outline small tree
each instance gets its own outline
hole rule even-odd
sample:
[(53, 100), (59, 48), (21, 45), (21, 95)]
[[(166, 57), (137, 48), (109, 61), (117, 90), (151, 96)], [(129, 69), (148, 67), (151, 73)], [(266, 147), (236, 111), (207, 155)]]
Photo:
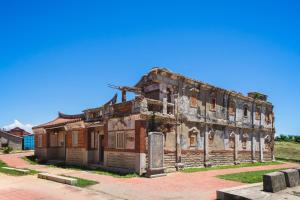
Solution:
[(12, 152), (13, 150), (13, 148), (9, 146), (7, 147), (5, 147), (3, 151), (4, 154), (8, 154)]

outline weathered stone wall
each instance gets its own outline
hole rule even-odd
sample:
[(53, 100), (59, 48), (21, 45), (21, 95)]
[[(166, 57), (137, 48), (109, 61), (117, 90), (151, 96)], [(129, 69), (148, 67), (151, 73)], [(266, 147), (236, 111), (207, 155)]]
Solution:
[(204, 152), (201, 150), (194, 150), (196, 151), (190, 150), (192, 151), (182, 151), (182, 153), (181, 160), (185, 167), (200, 167), (204, 166)]
[(238, 151), (238, 161), (242, 163), (247, 162), (252, 162), (252, 155), (251, 153), (253, 152), (249, 151)]
[(125, 168), (135, 170), (136, 156), (136, 154), (135, 153), (127, 152), (115, 152), (105, 151), (104, 157), (105, 166), (110, 167)]
[(264, 151), (263, 155), (264, 157), (264, 161), (272, 161), (273, 159), (272, 152), (270, 151)]
[(50, 160), (52, 159), (57, 160), (65, 160), (65, 148), (63, 147), (50, 147), (48, 148), (47, 149), (47, 159)]
[(164, 167), (167, 169), (164, 171), (168, 172), (172, 172), (176, 170), (175, 163), (176, 165), (176, 152), (165, 151), (164, 156)]
[(88, 160), (87, 150), (84, 148), (67, 148), (66, 153), (66, 162), (69, 164), (82, 165), (86, 165)]
[(209, 153), (209, 159), (212, 165), (229, 165), (234, 164), (234, 151), (226, 150), (214, 150)]
[(15, 150), (22, 150), (23, 140), (21, 137), (15, 136), (5, 132), (0, 131), (0, 147), (7, 145), (10, 147), (11, 147)]
[(38, 159), (43, 160), (47, 160), (47, 149), (45, 148), (35, 148), (35, 150), (34, 154)]

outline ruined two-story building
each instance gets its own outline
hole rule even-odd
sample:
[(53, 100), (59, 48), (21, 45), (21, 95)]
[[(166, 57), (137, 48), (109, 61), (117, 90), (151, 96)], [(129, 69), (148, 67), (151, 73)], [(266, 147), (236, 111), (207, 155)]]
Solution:
[[(172, 171), (182, 167), (204, 167), (214, 165), (236, 164), (245, 162), (270, 161), (274, 158), (274, 136), (275, 132), (274, 123), (273, 105), (267, 101), (267, 96), (256, 92), (252, 92), (245, 96), (240, 93), (230, 91), (174, 73), (164, 68), (154, 68), (142, 77), (134, 87), (113, 87), (122, 91), (122, 100), (119, 104), (115, 95), (109, 102), (102, 106), (84, 110), (81, 114), (73, 115), (60, 114), (57, 118), (50, 122), (34, 127), (35, 137), (35, 155), (39, 158), (45, 160), (62, 160), (70, 164), (88, 165), (95, 164), (110, 168), (122, 168), (142, 174), (146, 172), (149, 161), (148, 151), (153, 143), (148, 142), (148, 133), (153, 132), (159, 132), (163, 134), (164, 140), (161, 152), (164, 171)], [(126, 99), (126, 92), (132, 92), (136, 95), (131, 101)]]

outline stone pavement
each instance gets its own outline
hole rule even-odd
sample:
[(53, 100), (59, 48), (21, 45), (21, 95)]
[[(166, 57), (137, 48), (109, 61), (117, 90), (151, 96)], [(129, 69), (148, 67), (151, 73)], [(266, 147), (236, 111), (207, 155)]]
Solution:
[[(229, 169), (192, 173), (176, 173), (168, 174), (167, 176), (153, 179), (141, 178), (115, 178), (110, 176), (100, 175), (84, 171), (60, 169), (39, 165), (31, 165), (19, 158), (29, 154), (15, 154), (13, 155), (0, 155), (0, 159), (7, 163), (9, 166), (34, 169), (55, 174), (63, 174), (98, 181), (99, 184), (92, 186), (87, 189), (79, 189), (89, 194), (91, 192), (107, 196), (101, 198), (117, 199), (142, 200), (165, 199), (171, 200), (182, 199), (192, 200), (195, 199), (199, 200), (216, 199), (216, 190), (243, 185), (242, 183), (218, 179), (215, 176), (222, 174), (236, 173), (246, 171), (268, 170), (269, 169), (287, 168), (300, 167), (296, 164), (288, 163), (279, 165), (252, 167)], [(42, 188), (46, 184), (51, 184), (48, 182), (36, 179), (32, 184), (38, 186), (38, 188)], [(72, 188), (72, 190), (80, 190), (70, 186), (66, 186), (56, 183), (51, 183), (52, 184), (59, 185), (64, 188), (67, 187)], [(10, 189), (10, 187), (5, 187), (5, 189)], [(52, 199), (46, 197), (43, 199)], [(68, 190), (63, 193), (66, 194)], [(1, 188), (0, 191), (2, 193)]]
[(103, 194), (105, 193), (84, 189), (83, 189), (66, 185), (57, 183), (36, 178), (36, 176), (28, 176), (16, 177), (0, 174), (0, 200), (63, 200), (67, 199), (78, 200), (88, 199), (95, 200), (104, 200), (119, 199), (107, 194)]

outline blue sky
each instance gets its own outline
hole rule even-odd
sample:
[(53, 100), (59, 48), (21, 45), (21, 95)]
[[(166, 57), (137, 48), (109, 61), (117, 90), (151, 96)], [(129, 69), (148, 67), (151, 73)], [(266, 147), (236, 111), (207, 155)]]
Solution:
[(0, 111), (0, 127), (9, 124), (16, 118), (24, 123), (39, 124), (53, 119), (59, 110), (66, 113), (77, 113), (86, 108), (99, 106), (116, 93), (106, 84), (134, 85), (140, 77), (154, 66), (162, 66), (179, 73), (228, 89), (244, 93), (251, 91), (258, 91), (269, 95), (269, 100), (275, 105), (277, 133), (300, 134), (300, 109), (299, 105), (300, 88), (300, 25), (300, 3), (295, 1), (217, 1), (164, 1), (22, 1), (13, 0), (0, 2)]

